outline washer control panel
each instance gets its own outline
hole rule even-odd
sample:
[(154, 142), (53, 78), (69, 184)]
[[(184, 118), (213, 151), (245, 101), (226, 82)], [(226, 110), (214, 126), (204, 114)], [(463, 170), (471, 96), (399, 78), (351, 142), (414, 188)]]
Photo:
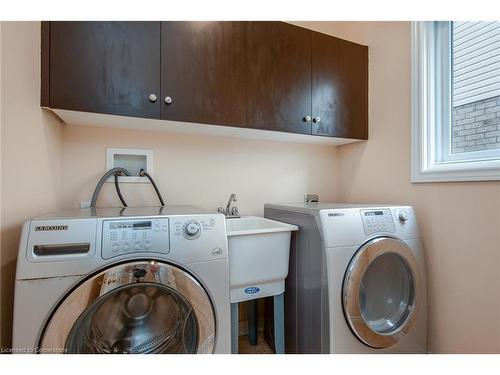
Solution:
[(379, 232), (388, 232), (395, 233), (395, 228), (394, 223), (390, 209), (377, 209), (373, 210), (362, 210), (360, 211), (363, 223), (365, 234), (368, 235)]
[(223, 259), (228, 257), (227, 246), (227, 241), (225, 215), (218, 213), (206, 213), (194, 215), (179, 215), (170, 217), (170, 250), (169, 257), (183, 264), (195, 262), (218, 260)]
[(104, 220), (102, 231), (102, 258), (109, 259), (113, 257), (130, 253), (145, 252), (153, 252), (165, 254), (169, 253), (169, 225), (168, 218), (140, 218), (136, 219), (128, 219)]

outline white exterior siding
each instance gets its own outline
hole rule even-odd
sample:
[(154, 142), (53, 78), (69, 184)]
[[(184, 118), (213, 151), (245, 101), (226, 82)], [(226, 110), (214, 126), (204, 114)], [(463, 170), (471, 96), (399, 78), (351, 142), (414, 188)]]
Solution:
[(453, 22), (452, 37), (452, 44), (453, 52), (452, 57), (453, 79), (453, 107), (455, 107), (493, 97), (500, 95), (500, 22)]

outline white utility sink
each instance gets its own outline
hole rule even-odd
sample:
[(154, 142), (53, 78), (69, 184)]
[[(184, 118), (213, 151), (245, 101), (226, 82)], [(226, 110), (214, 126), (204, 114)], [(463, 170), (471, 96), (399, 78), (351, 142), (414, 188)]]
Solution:
[(291, 232), (298, 230), (297, 226), (260, 217), (250, 216), (246, 217), (225, 219), (228, 237), (230, 269), (231, 303), (235, 303), (256, 298), (278, 295), (284, 292), (284, 281), (288, 273), (288, 268)]

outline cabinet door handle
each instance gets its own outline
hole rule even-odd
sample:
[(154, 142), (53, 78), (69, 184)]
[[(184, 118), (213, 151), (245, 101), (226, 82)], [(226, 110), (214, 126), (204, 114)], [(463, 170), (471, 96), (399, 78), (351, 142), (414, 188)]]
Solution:
[(311, 115), (310, 117), (309, 115), (302, 118), (303, 122), (310, 122), (311, 120)]
[(164, 100), (167, 105), (170, 105), (172, 102), (173, 101), (171, 97), (170, 96), (166, 96)]
[(157, 98), (157, 96), (156, 95), (152, 93), (152, 94), (149, 95), (149, 101), (153, 103), (156, 102)]
[(313, 120), (314, 123), (319, 123), (321, 120), (319, 116), (318, 117), (314, 117)]

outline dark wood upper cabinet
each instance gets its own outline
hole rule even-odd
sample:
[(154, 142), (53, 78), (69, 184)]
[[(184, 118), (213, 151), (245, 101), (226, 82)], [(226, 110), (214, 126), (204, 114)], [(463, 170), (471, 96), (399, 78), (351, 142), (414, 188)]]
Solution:
[[(351, 139), (368, 139), (368, 47), (282, 22), (120, 22), (41, 22), (41, 105), (51, 108), (62, 117), (67, 116), (69, 121), (87, 122), (80, 114), (58, 110), (79, 111), (190, 123), (210, 124), (311, 135)], [(338, 140), (309, 137), (310, 142), (339, 144)], [(252, 137), (256, 132), (246, 129), (237, 133)], [(153, 123), (158, 127), (173, 125), (164, 121)], [(277, 137), (272, 133), (259, 133), (264, 137)], [(135, 120), (135, 126), (146, 126), (143, 121)], [(91, 117), (109, 124), (109, 119)], [(225, 132), (225, 128), (212, 128), (220, 132)], [(298, 139), (294, 135), (287, 139)]]
[(246, 127), (306, 134), (311, 134), (311, 122), (305, 119), (311, 114), (311, 34), (309, 30), (281, 22), (246, 22), (246, 84), (247, 108)]
[[(48, 105), (53, 108), (150, 118), (160, 118), (160, 22), (50, 22), (49, 36), (49, 91), (42, 86), (42, 103), (47, 102), (44, 92), (49, 93)], [(156, 95), (157, 101), (152, 100), (151, 94)], [(43, 39), (44, 33), (42, 28), (42, 45), (46, 44)]]
[[(245, 110), (246, 106), (244, 85), (245, 63), (245, 26), (243, 22), (162, 22), (162, 77), (161, 81), (162, 95), (162, 118), (168, 120), (245, 127)], [(171, 99), (170, 105), (165, 102), (166, 96)]]
[(368, 139), (368, 47), (316, 32), (312, 32), (312, 134), (357, 139)]

